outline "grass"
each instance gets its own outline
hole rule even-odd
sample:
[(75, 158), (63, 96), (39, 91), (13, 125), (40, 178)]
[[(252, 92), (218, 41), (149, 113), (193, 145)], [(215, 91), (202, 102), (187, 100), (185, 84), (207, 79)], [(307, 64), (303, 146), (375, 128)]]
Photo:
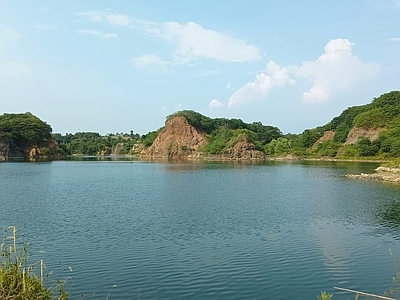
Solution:
[[(11, 225), (6, 232), (6, 235), (3, 242), (0, 246), (0, 299), (8, 299), (12, 300), (27, 299), (41, 299), (45, 300), (52, 299), (64, 300), (68, 299), (69, 295), (64, 289), (64, 280), (57, 280), (56, 284), (50, 287), (45, 287), (43, 271), (44, 265), (43, 261), (40, 262), (40, 278), (33, 272), (35, 268), (35, 264), (29, 264), (28, 259), (28, 247), (26, 243), (19, 245), (17, 242), (17, 228)], [(7, 236), (7, 235), (10, 230), (12, 230), (12, 234)]]

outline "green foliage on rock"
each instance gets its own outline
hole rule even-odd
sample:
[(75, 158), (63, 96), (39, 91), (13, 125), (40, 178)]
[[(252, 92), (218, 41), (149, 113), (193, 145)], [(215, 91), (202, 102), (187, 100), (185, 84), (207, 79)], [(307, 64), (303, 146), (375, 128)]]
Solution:
[(368, 129), (373, 128), (378, 128), (385, 127), (387, 122), (387, 119), (385, 111), (381, 108), (375, 108), (368, 111), (358, 114), (354, 119), (354, 126), (356, 127)]
[(282, 137), (281, 131), (276, 127), (263, 125), (261, 122), (246, 123), (239, 119), (214, 118), (214, 119), (204, 116), (199, 113), (189, 110), (183, 110), (168, 116), (167, 120), (176, 116), (182, 116), (187, 120), (189, 124), (193, 126), (198, 130), (206, 134), (209, 142), (202, 150), (206, 153), (211, 154), (221, 154), (228, 149), (244, 138), (254, 144), (256, 150), (264, 151), (264, 146), (273, 140)]
[(147, 147), (151, 146), (154, 141), (158, 135), (164, 128), (165, 127), (161, 127), (161, 128), (155, 131), (150, 132), (144, 135), (142, 135), (141, 140), (142, 143)]
[(0, 132), (3, 132), (6, 138), (17, 147), (25, 146), (30, 145), (36, 145), (40, 146), (46, 143), (51, 134), (52, 130), (51, 126), (41, 120), (35, 116), (28, 112), (27, 113), (17, 114), (8, 114), (6, 113), (0, 116)]
[[(342, 158), (355, 158), (372, 157), (387, 158), (400, 156), (400, 91), (392, 91), (373, 99), (371, 103), (363, 105), (350, 107), (346, 109), (338, 116), (325, 125), (310, 129), (304, 130), (302, 134), (291, 143), (306, 149), (309, 154), (315, 157), (324, 156), (328, 156)], [(372, 141), (368, 138), (361, 138), (355, 145), (345, 145), (349, 132), (354, 128), (361, 128), (367, 130), (381, 129), (378, 139)], [(316, 149), (311, 148), (325, 132), (333, 129), (335, 133), (333, 141), (326, 141), (318, 145)]]
[(90, 155), (94, 156), (99, 155), (111, 155), (118, 144), (122, 145), (122, 149), (118, 154), (122, 155), (127, 154), (131, 154), (131, 150), (135, 143), (139, 143), (140, 139), (139, 135), (119, 134), (109, 134), (106, 136), (102, 136), (98, 133), (94, 132), (78, 132), (74, 134), (67, 133), (65, 136), (58, 133), (53, 134), (54, 139), (58, 142), (60, 148), (66, 155)]

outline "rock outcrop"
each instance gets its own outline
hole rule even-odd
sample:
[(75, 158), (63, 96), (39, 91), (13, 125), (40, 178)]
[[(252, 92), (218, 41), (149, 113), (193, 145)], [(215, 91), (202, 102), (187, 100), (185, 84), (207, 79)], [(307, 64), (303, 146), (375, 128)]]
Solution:
[(241, 136), (240, 136), (238, 140), (234, 146), (226, 150), (225, 153), (220, 156), (220, 158), (224, 159), (235, 160), (265, 160), (265, 156), (262, 152), (255, 149), (255, 145), (251, 142), (250, 141), (247, 136), (243, 135)]
[(313, 150), (317, 148), (319, 144), (321, 144), (325, 142), (326, 141), (330, 140), (334, 140), (335, 132), (333, 131), (326, 131), (322, 137), (316, 141), (312, 147), (311, 147)]
[(383, 181), (387, 182), (400, 183), (400, 168), (398, 167), (391, 168), (385, 167), (379, 167), (375, 169), (375, 173), (369, 174), (364, 173), (358, 174), (346, 174), (345, 176), (348, 178), (361, 179), (368, 180)]
[(28, 143), (25, 145), (17, 146), (6, 138), (3, 132), (0, 132), (0, 161), (4, 161), (10, 159), (16, 158), (31, 159), (38, 159), (50, 157), (53, 158), (59, 158), (59, 148), (58, 144), (51, 135), (44, 142), (39, 145), (33, 145)]
[(381, 132), (387, 129), (385, 128), (375, 128), (367, 129), (355, 127), (348, 133), (348, 135), (346, 139), (345, 145), (356, 144), (360, 137), (364, 137), (368, 138), (372, 141), (376, 140), (378, 137), (380, 132)]
[(149, 148), (141, 151), (141, 155), (157, 158), (194, 158), (198, 155), (197, 151), (208, 143), (205, 135), (197, 130), (194, 126), (190, 125), (184, 117), (180, 116), (176, 116), (167, 120), (165, 127), (160, 133)]

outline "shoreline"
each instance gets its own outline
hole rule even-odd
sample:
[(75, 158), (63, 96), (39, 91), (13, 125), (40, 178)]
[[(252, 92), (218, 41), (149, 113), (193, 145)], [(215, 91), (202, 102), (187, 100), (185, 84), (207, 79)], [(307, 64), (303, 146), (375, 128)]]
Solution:
[(398, 167), (391, 168), (387, 167), (379, 167), (375, 169), (375, 173), (368, 174), (364, 173), (358, 174), (346, 174), (345, 177), (348, 178), (355, 179), (368, 180), (379, 181), (395, 183), (400, 183), (400, 168)]

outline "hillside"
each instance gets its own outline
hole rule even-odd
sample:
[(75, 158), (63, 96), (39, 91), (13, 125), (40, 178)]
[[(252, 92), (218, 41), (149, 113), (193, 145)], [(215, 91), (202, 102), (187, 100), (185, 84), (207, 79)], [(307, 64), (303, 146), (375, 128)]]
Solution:
[[(177, 112), (167, 117), (166, 126), (157, 132), (153, 132), (146, 136), (148, 144), (153, 143), (149, 150), (141, 153), (153, 157), (166, 157), (170, 158), (179, 157), (202, 157), (239, 160), (244, 159), (275, 159), (283, 157), (302, 158), (323, 158), (358, 159), (369, 158), (384, 159), (400, 156), (400, 91), (393, 91), (375, 98), (369, 104), (347, 108), (338, 116), (325, 125), (305, 130), (299, 135), (283, 135), (278, 128), (264, 125), (259, 122), (248, 124), (239, 119), (210, 118), (193, 111), (183, 111)], [(176, 129), (183, 125), (189, 126), (201, 136), (202, 144), (194, 147), (192, 143), (184, 142), (183, 128)], [(171, 120), (175, 120), (179, 117), (180, 122), (176, 123), (174, 129), (169, 125)], [(187, 139), (193, 139), (192, 134), (188, 134)], [(173, 132), (181, 132), (177, 136)]]
[(28, 112), (23, 114), (4, 114), (0, 116), (0, 160), (6, 160), (10, 158), (23, 158), (34, 159), (47, 157), (48, 158), (54, 158), (59, 156), (59, 150), (57, 142), (53, 138), (51, 134), (52, 131), (51, 126), (41, 120), (35, 116)]
[[(400, 91), (392, 91), (373, 99), (371, 103), (365, 105), (350, 107), (344, 110), (339, 116), (334, 118), (328, 124), (312, 129), (307, 129), (300, 135), (299, 139), (300, 145), (307, 149), (306, 154), (313, 157), (327, 156), (339, 158), (361, 158), (366, 157), (379, 158), (383, 159), (400, 156)], [(329, 138), (326, 137), (329, 132)]]

